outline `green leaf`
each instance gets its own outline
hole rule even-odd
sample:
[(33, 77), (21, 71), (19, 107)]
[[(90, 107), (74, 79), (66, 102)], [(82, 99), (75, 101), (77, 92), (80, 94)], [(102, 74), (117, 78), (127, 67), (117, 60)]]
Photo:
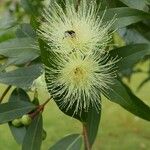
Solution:
[(13, 28), (8, 29), (0, 30), (0, 43), (14, 38), (16, 37), (15, 30), (17, 29)]
[(120, 0), (121, 2), (132, 8), (143, 10), (146, 8), (147, 1), (145, 0)]
[[(91, 146), (92, 146), (96, 138), (98, 131), (100, 121), (101, 115), (101, 110), (102, 109), (98, 110), (94, 109), (96, 108), (90, 107), (89, 112), (88, 110), (87, 120), (85, 124), (86, 124), (88, 135), (89, 142)], [(101, 108), (101, 105), (100, 107)]]
[(27, 13), (32, 14), (30, 15), (35, 15), (36, 14), (36, 10), (32, 3), (34, 2), (30, 0), (21, 0), (21, 5)]
[(36, 107), (31, 103), (22, 101), (13, 101), (11, 102), (5, 103), (0, 105), (0, 124), (5, 123), (9, 121), (11, 121), (15, 119), (20, 117), (25, 114), (28, 113)]
[(2, 73), (0, 73), (0, 82), (5, 84), (12, 85), (25, 89), (29, 88), (32, 84), (34, 80), (38, 78), (42, 73), (42, 68), (41, 64), (36, 64), (38, 65), (33, 65), (28, 67), (20, 68), (16, 70), (8, 72)]
[(61, 150), (59, 149), (64, 150), (80, 150), (81, 149), (82, 141), (82, 136), (79, 134), (73, 134), (69, 135), (65, 137), (60, 140), (54, 145), (50, 148), (48, 149), (51, 150)]
[(148, 5), (150, 5), (150, 0), (146, 0)]
[(133, 94), (129, 88), (124, 84), (121, 82), (117, 80), (115, 80), (115, 82), (111, 87), (111, 89), (107, 90), (106, 91), (107, 95), (106, 96), (109, 100), (118, 104), (128, 111), (137, 116), (143, 119), (150, 121), (150, 107), (143, 102)]
[(28, 13), (33, 16), (37, 16), (40, 15), (41, 11), (42, 6), (43, 8), (43, 2), (42, 4), (43, 0), (21, 0), (21, 5), (27, 13)]
[[(15, 127), (10, 123), (9, 122), (9, 127), (14, 138), (18, 144), (22, 144), (24, 137), (26, 133), (26, 128), (24, 126), (17, 128), (19, 127)], [(17, 88), (15, 89), (14, 89), (9, 99), (10, 102), (18, 100), (16, 101), (25, 101), (30, 102), (30, 99), (28, 95), (23, 89)]]
[(33, 101), (32, 102), (33, 104), (38, 106), (40, 104), (39, 101), (38, 97), (34, 97)]
[(35, 32), (31, 26), (30, 24), (24, 23), (25, 24), (21, 24), (19, 28), (17, 29), (16, 33), (17, 37), (23, 38), (24, 37), (28, 37), (35, 38), (36, 37), (36, 33)]
[(40, 113), (39, 115), (35, 117), (28, 129), (23, 142), (22, 149), (23, 150), (40, 150), (40, 149), (42, 142), (42, 137), (43, 125), (42, 116)]
[[(136, 44), (140, 43), (138, 44), (145, 43), (145, 44), (148, 43), (149, 45), (149, 40), (146, 34), (147, 33), (148, 33), (147, 31), (143, 31), (140, 33), (137, 29), (133, 28), (129, 29), (131, 28), (127, 29), (129, 28), (122, 28), (124, 29), (120, 29), (120, 33), (122, 37), (125, 41), (127, 45), (129, 45), (133, 44), (131, 45)], [(141, 27), (139, 26), (139, 27), (136, 28), (140, 28), (141, 31)], [(149, 29), (145, 29), (148, 30), (149, 32)], [(140, 25), (142, 26), (144, 24)], [(146, 28), (145, 26), (144, 28)]]
[(26, 101), (30, 102), (30, 99), (28, 95), (23, 89), (19, 88), (15, 88), (12, 93), (9, 99), (9, 101), (17, 101), (15, 100), (22, 101)]
[(118, 62), (119, 70), (123, 72), (123, 71), (133, 67), (135, 64), (144, 58), (144, 56), (149, 55), (150, 55), (150, 44), (135, 44), (133, 45), (125, 46), (120, 48), (114, 49), (111, 51), (110, 50), (110, 55), (114, 57), (118, 56), (118, 57), (122, 59)]
[(26, 127), (24, 126), (18, 128), (13, 126), (10, 122), (9, 125), (9, 127), (14, 138), (18, 144), (22, 144), (26, 133)]
[[(89, 107), (88, 111), (84, 111), (84, 109), (81, 114), (74, 114), (74, 109), (75, 107), (70, 108), (67, 112), (65, 108), (61, 108), (59, 103), (56, 101), (55, 101), (59, 108), (62, 112), (69, 116), (77, 119), (83, 123), (83, 125), (84, 123), (87, 129), (89, 142), (91, 146), (92, 146), (96, 138), (97, 134), (100, 121), (101, 114), (101, 110), (96, 110), (96, 108), (92, 106), (90, 107)], [(101, 106), (100, 107), (101, 109)]]
[[(113, 8), (117, 6), (115, 5), (119, 2), (115, 0), (105, 0), (99, 1), (101, 0), (96, 0), (98, 6), (99, 5), (101, 6), (99, 7), (103, 10), (107, 8)], [(92, 0), (88, 0), (89, 2)]]
[[(103, 21), (108, 21), (112, 20), (112, 19), (115, 15), (117, 19), (115, 22), (112, 27), (113, 29), (120, 28), (133, 24), (146, 19), (150, 19), (150, 14), (142, 11), (140, 10), (129, 8), (124, 7), (120, 7), (118, 8), (113, 8), (107, 9), (106, 13), (104, 17)], [(105, 13), (103, 12), (102, 12), (100, 13)]]
[(0, 30), (2, 30), (7, 29), (12, 27), (16, 24), (16, 20), (15, 22), (14, 17), (13, 17), (9, 14), (8, 13), (0, 15), (4, 17), (0, 17)]
[(35, 41), (31, 38), (15, 38), (17, 39), (12, 39), (8, 41), (0, 43), (0, 55), (2, 55), (8, 58), (7, 65), (13, 64), (17, 65), (26, 63), (31, 61), (35, 59), (39, 56), (39, 49), (37, 45), (36, 43), (35, 45)]

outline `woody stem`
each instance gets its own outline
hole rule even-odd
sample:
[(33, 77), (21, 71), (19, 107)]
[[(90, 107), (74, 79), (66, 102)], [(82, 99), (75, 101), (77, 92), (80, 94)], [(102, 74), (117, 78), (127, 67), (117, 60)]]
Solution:
[(91, 147), (89, 141), (87, 128), (86, 124), (83, 124), (83, 132), (84, 144), (85, 150), (91, 150)]
[(33, 118), (37, 115), (44, 110), (45, 105), (52, 99), (50, 98), (48, 99), (42, 104), (37, 107), (36, 111), (35, 111), (29, 115), (31, 116), (29, 117)]
[(10, 84), (5, 90), (0, 98), (0, 103), (1, 103), (6, 95), (9, 91), (12, 86)]

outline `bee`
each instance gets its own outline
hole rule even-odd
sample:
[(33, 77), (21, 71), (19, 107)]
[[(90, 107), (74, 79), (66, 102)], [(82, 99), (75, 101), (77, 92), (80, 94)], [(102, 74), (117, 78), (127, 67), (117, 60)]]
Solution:
[[(72, 45), (74, 47), (74, 45), (76, 42), (76, 35), (75, 31), (71, 30), (68, 30), (64, 32), (64, 36), (63, 39), (67, 39), (71, 46)], [(74, 48), (73, 49), (69, 54), (70, 54), (74, 53), (76, 49)]]
[(66, 32), (65, 30), (64, 36), (65, 38), (70, 37), (71, 38), (75, 38), (76, 36), (76, 35), (75, 31), (71, 30), (67, 30)]

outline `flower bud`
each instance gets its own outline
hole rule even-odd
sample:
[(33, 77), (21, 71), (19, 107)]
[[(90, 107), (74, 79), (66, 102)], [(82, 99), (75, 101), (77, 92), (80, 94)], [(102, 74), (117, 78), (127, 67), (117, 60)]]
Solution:
[(22, 124), (21, 120), (19, 119), (15, 119), (12, 121), (12, 125), (16, 127), (20, 127)]
[(26, 114), (27, 115), (23, 115), (21, 119), (22, 124), (26, 126), (28, 126), (32, 121), (32, 120), (30, 116)]

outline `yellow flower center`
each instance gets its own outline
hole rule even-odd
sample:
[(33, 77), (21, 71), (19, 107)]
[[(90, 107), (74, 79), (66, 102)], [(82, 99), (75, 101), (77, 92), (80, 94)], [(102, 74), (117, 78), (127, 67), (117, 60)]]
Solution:
[(70, 87), (72, 89), (76, 88), (81, 89), (85, 88), (85, 86), (87, 90), (90, 86), (90, 84), (87, 84), (92, 80), (93, 80), (94, 71), (97, 70), (98, 65), (97, 63), (92, 60), (94, 59), (87, 57), (89, 58), (84, 59), (79, 56), (75, 56), (73, 53), (70, 57), (70, 58), (64, 66), (62, 70), (61, 71), (61, 76), (59, 78), (60, 83), (64, 83)]
[(73, 77), (74, 82), (79, 83), (83, 81), (84, 81), (84, 80), (86, 77), (86, 70), (84, 70), (84, 69), (80, 67), (76, 67), (73, 71), (74, 74)]

